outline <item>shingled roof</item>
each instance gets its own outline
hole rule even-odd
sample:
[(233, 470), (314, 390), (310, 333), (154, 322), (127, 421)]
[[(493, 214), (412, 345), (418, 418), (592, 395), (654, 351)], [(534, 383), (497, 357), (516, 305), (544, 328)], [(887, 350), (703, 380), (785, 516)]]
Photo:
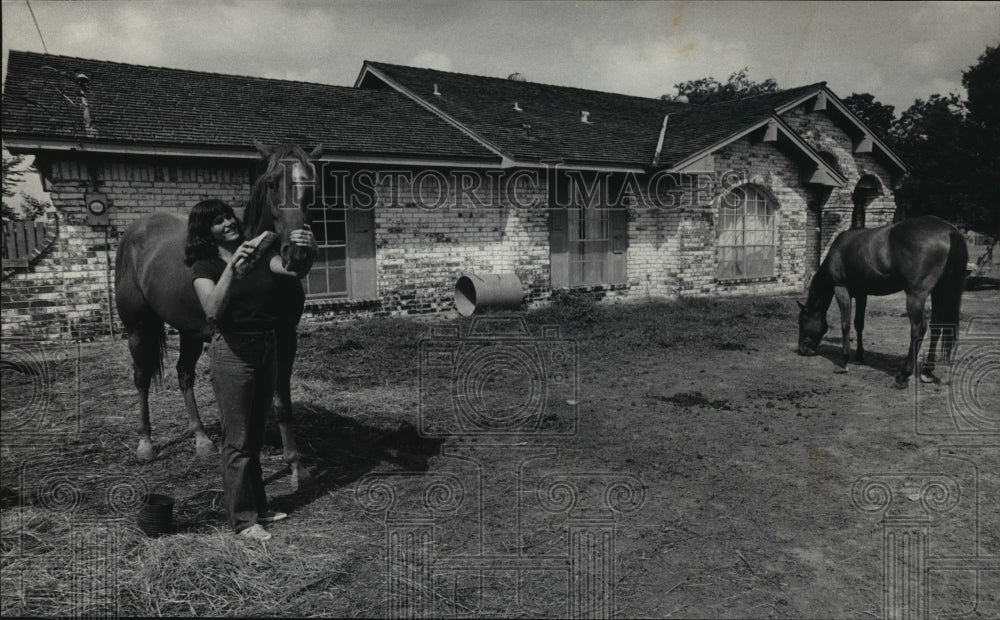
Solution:
[[(541, 161), (552, 159), (580, 163), (651, 167), (665, 115), (670, 116), (657, 166), (665, 167), (708, 149), (772, 117), (778, 108), (826, 89), (823, 82), (778, 92), (706, 106), (698, 106), (641, 97), (506, 79), (462, 74), (367, 61), (355, 85), (364, 88), (380, 88), (388, 86), (421, 100), (483, 139), (488, 145), (514, 160)], [(581, 121), (585, 110), (588, 122)]]
[[(3, 103), (3, 134), (9, 146), (24, 150), (47, 148), (60, 141), (68, 145), (84, 142), (89, 150), (121, 146), (167, 153), (176, 146), (197, 153), (254, 153), (251, 142), (322, 144), (326, 156), (365, 161), (401, 161), (448, 165), (528, 165), (552, 160), (587, 167), (688, 170), (691, 163), (765, 123), (777, 124), (785, 143), (808, 162), (839, 177), (791, 128), (780, 122), (780, 114), (790, 106), (820, 95), (833, 104), (838, 118), (874, 144), (877, 153), (899, 172), (906, 171), (901, 161), (830, 92), (823, 82), (764, 95), (705, 106), (517, 80), (456, 73), (366, 61), (353, 88), (319, 84), (134, 65), (26, 52), (10, 51)], [(88, 131), (74, 78), (81, 72), (89, 78), (87, 98), (92, 127)]]
[[(326, 153), (498, 160), (494, 153), (410, 99), (391, 90), (377, 91), (319, 84), (134, 65), (11, 50), (4, 92), (2, 129), (6, 138), (35, 138), (76, 140), (123, 145), (160, 145), (247, 150), (255, 139), (265, 143), (295, 142), (309, 145), (322, 144)], [(74, 77), (78, 73), (86, 74), (90, 81), (87, 96), (94, 133), (87, 135)]]
[[(665, 114), (688, 108), (686, 104), (656, 99), (507, 79), (472, 75), (366, 61), (356, 85), (363, 89), (383, 87), (388, 84), (425, 101), (477, 135), (502, 154), (519, 161), (561, 160), (570, 162), (649, 166), (652, 160)], [(584, 112), (588, 113), (587, 123), (581, 120)]]
[(659, 163), (669, 166), (698, 153), (705, 151), (746, 129), (756, 126), (773, 117), (778, 108), (825, 89), (825, 82), (818, 83), (777, 92), (703, 106), (689, 106), (671, 115), (665, 135)]

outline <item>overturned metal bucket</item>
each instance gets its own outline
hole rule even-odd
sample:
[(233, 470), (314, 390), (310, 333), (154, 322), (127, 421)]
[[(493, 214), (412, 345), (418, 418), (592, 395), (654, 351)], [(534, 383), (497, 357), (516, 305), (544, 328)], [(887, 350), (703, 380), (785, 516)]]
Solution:
[(522, 304), (524, 293), (520, 279), (513, 273), (505, 274), (463, 274), (456, 283), (454, 299), (456, 308), (461, 316), (470, 316), (475, 312), (487, 309), (517, 309)]
[(173, 512), (175, 501), (173, 497), (161, 494), (148, 494), (144, 498), (137, 515), (137, 523), (140, 530), (148, 536), (153, 537), (173, 533), (174, 528), (173, 517)]

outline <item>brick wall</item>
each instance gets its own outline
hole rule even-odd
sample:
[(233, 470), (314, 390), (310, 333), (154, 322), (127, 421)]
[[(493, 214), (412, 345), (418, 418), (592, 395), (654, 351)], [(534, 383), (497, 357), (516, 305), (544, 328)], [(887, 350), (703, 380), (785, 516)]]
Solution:
[(836, 235), (851, 227), (854, 204), (852, 195), (860, 179), (864, 176), (871, 176), (877, 179), (880, 189), (880, 195), (876, 196), (866, 208), (866, 228), (872, 228), (892, 223), (896, 207), (893, 194), (893, 183), (890, 175), (871, 153), (854, 153), (854, 143), (851, 137), (832, 121), (825, 112), (808, 112), (809, 104), (804, 104), (785, 113), (782, 117), (808, 144), (818, 151), (832, 154), (836, 159), (837, 165), (849, 182), (842, 188), (835, 188), (825, 199), (820, 206), (822, 210), (821, 231), (821, 258)]
[[(816, 149), (833, 153), (849, 182), (845, 188), (822, 191), (802, 183), (799, 167), (772, 145), (743, 138), (714, 153), (715, 171), (685, 188), (674, 207), (630, 209), (626, 285), (589, 287), (594, 297), (610, 301), (689, 295), (774, 293), (803, 290), (834, 235), (851, 226), (852, 192), (861, 176), (874, 175), (883, 190), (867, 208), (867, 226), (891, 222), (894, 210), (889, 176), (870, 154), (853, 154), (851, 138), (821, 114), (800, 109), (789, 111), (785, 119)], [(213, 197), (241, 206), (249, 196), (251, 162), (186, 159), (105, 158), (89, 169), (82, 158), (66, 154), (41, 165), (60, 221), (57, 242), (29, 269), (21, 268), (3, 281), (3, 335), (37, 338), (97, 337), (122, 334), (113, 303), (113, 262), (118, 239), (132, 221), (157, 209), (185, 217), (194, 203)], [(418, 200), (414, 188), (402, 183), (396, 191), (381, 192), (374, 211), (377, 301), (309, 300), (306, 311), (314, 318), (414, 314), (453, 310), (454, 285), (463, 273), (515, 273), (523, 284), (530, 306), (546, 300), (550, 294), (547, 187), (542, 173), (535, 183), (518, 189), (517, 200), (536, 203), (530, 208), (514, 206), (507, 195), (488, 186), (470, 193), (448, 183), (442, 195)], [(775, 275), (755, 281), (719, 281), (716, 245), (719, 198), (726, 190), (729, 185), (749, 183), (763, 187), (777, 205)], [(110, 202), (110, 226), (88, 226), (83, 200), (92, 174)]]
[[(155, 210), (170, 212), (185, 217), (194, 204), (207, 198), (219, 198), (237, 206), (244, 203), (249, 191), (249, 165), (245, 163), (194, 163), (190, 160), (144, 159), (104, 159), (89, 167), (81, 157), (67, 156), (38, 162), (59, 219), (58, 237), (52, 247), (29, 268), (18, 268), (4, 280), (1, 294), (3, 335), (44, 339), (105, 337), (123, 332), (114, 308), (113, 293), (113, 268), (118, 239), (131, 222)], [(97, 189), (108, 196), (110, 225), (95, 227), (87, 224), (84, 194), (91, 185), (91, 171), (96, 179)]]
[[(630, 297), (773, 293), (799, 290), (804, 286), (807, 268), (808, 246), (812, 238), (807, 231), (807, 203), (811, 192), (802, 183), (797, 165), (770, 145), (742, 139), (714, 153), (714, 172), (702, 175), (692, 182), (682, 184), (683, 194), (674, 200), (675, 208), (635, 210), (631, 219), (628, 276)], [(718, 278), (717, 229), (721, 197), (731, 187), (752, 184), (763, 188), (776, 204), (775, 217), (776, 248), (774, 276), (748, 281), (729, 281)]]

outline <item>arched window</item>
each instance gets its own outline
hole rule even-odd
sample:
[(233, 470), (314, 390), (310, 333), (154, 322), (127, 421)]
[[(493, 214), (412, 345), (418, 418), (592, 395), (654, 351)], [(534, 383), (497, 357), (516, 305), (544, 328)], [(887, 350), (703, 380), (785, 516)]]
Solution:
[(775, 253), (775, 231), (774, 212), (776, 207), (769, 195), (757, 186), (747, 185), (736, 188), (721, 199), (718, 242), (718, 278), (723, 279), (748, 279), (773, 276), (775, 271), (774, 263)]
[(880, 189), (878, 181), (873, 175), (866, 175), (861, 177), (852, 194), (852, 199), (854, 207), (852, 214), (852, 228), (865, 228), (866, 224), (866, 211), (867, 207), (876, 196), (880, 195)]

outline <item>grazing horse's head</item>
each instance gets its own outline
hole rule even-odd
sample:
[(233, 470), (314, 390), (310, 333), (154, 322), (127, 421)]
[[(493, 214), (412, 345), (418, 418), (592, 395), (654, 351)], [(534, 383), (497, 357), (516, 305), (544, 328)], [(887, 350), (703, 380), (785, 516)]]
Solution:
[(279, 234), (282, 263), (287, 270), (299, 272), (302, 267), (309, 265), (316, 252), (315, 248), (308, 248), (292, 245), (289, 238), (292, 231), (309, 225), (308, 209), (315, 206), (318, 176), (314, 162), (321, 154), (320, 146), (308, 154), (298, 145), (282, 145), (272, 148), (254, 143), (262, 157), (256, 172), (256, 176), (244, 216), (247, 237), (251, 238), (266, 230), (273, 230)]
[(799, 323), (798, 354), (809, 356), (817, 355), (819, 345), (828, 328), (825, 311), (810, 311), (805, 304), (798, 302), (800, 308)]

